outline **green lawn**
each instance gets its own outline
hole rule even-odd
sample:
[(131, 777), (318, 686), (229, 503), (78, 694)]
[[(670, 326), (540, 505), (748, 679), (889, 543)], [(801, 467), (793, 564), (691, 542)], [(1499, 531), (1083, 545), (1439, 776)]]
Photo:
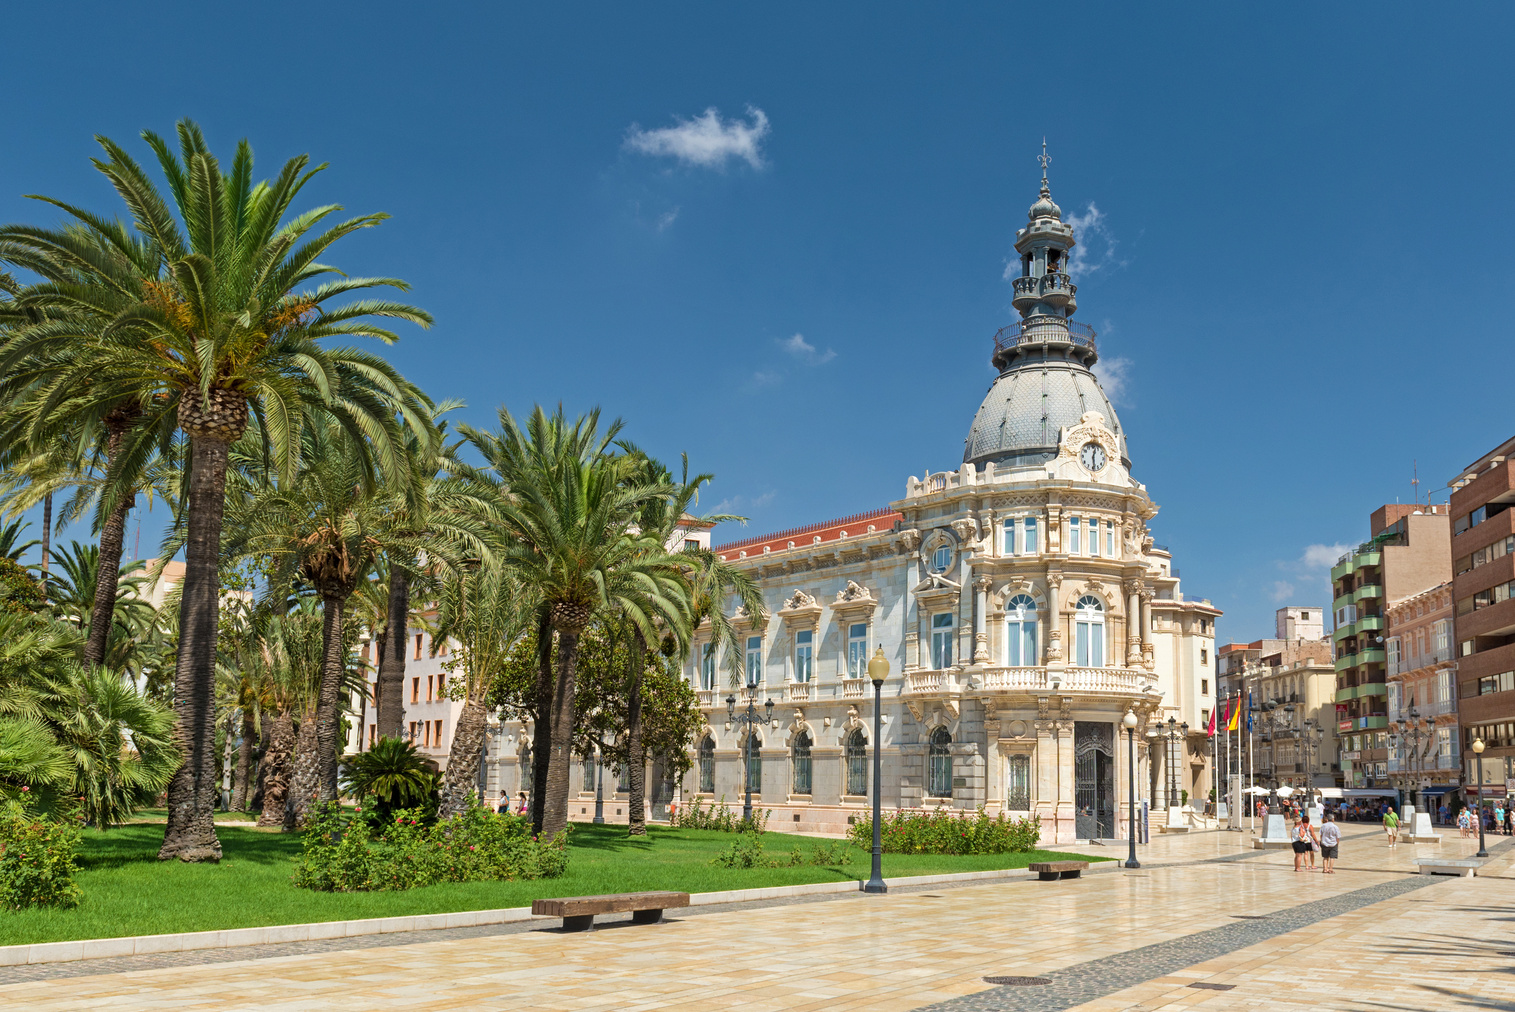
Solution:
[[(803, 866), (768, 869), (724, 869), (710, 865), (710, 858), (730, 845), (734, 836), (719, 832), (651, 827), (648, 839), (629, 840), (623, 827), (574, 825), (568, 873), (559, 879), (523, 882), (451, 883), (400, 892), (326, 894), (297, 889), (289, 882), (300, 846), (297, 836), (224, 824), (217, 825), (225, 857), (219, 866), (156, 861), (163, 825), (141, 821), (103, 833), (86, 829), (79, 883), (83, 898), (77, 909), (0, 912), (0, 945), (526, 906), (535, 898), (661, 889), (700, 892), (868, 878), (869, 854), (854, 847), (851, 865), (832, 867)], [(1042, 852), (962, 857), (884, 855), (885, 878), (1021, 867), (1030, 862), (1066, 856)], [(806, 849), (832, 842), (772, 832), (764, 836), (767, 855), (783, 860), (796, 843)]]

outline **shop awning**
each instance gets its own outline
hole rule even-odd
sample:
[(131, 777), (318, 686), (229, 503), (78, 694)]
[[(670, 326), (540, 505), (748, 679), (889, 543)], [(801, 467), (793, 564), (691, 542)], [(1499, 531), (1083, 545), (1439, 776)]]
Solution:
[(1399, 792), (1392, 789), (1374, 789), (1325, 787), (1317, 789), (1321, 796), (1327, 799), (1343, 799), (1361, 797), (1399, 797)]
[(1437, 785), (1430, 787), (1421, 789), (1420, 793), (1423, 795), (1441, 795), (1454, 792), (1460, 790), (1461, 786), (1443, 785)]

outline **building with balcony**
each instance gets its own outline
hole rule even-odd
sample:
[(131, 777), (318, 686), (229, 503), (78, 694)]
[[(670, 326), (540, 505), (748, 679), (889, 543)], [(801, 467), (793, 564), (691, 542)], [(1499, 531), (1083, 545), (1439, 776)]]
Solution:
[(1218, 646), (1216, 650), (1216, 678), (1219, 688), (1220, 698), (1224, 699), (1244, 690), (1244, 675), (1265, 656), (1279, 655), (1291, 643), (1320, 641), (1325, 638), (1324, 625), (1328, 611), (1322, 606), (1295, 606), (1278, 608), (1275, 614), (1275, 637), (1244, 643), (1233, 642)]
[[(1128, 746), (1119, 739), (1123, 715), (1134, 710), (1141, 722), (1137, 776), (1141, 796), (1166, 806), (1168, 780), (1195, 797), (1207, 791), (1205, 722), (1213, 705), (1214, 605), (1184, 597), (1169, 550), (1154, 544), (1148, 526), (1159, 508), (1132, 475), (1125, 431), (1091, 368), (1099, 357), (1093, 332), (1069, 319), (1076, 306), (1065, 264), (1076, 239), (1053, 202), (1044, 175), (1041, 192), (1016, 240), (1023, 270), (1012, 302), (1023, 318), (997, 333), (990, 358), (998, 373), (970, 425), (960, 467), (908, 478), (901, 498), (869, 513), (724, 544), (713, 549), (756, 579), (767, 601), (767, 616), (733, 615), (742, 632), (742, 688), (728, 683), (729, 659), (710, 650), (708, 629), (697, 633), (690, 672), (709, 723), (696, 738), (683, 798), (737, 801), (747, 780), (776, 827), (836, 833), (869, 811), (874, 694), (866, 666), (881, 647), (891, 667), (882, 692), (883, 800), (885, 807), (974, 809), (1040, 816), (1044, 842), (1117, 837), (1124, 833)], [(744, 725), (727, 720), (727, 699), (775, 703), (769, 722), (752, 738), (756, 759), (744, 761)], [(1145, 730), (1170, 717), (1189, 726), (1187, 736), (1154, 738), (1149, 760)]]
[(1331, 572), (1333, 594), (1337, 730), (1342, 742), (1341, 767), (1344, 787), (1389, 787), (1389, 731), (1386, 631), (1388, 607), (1450, 580), (1452, 563), (1447, 549), (1450, 527), (1446, 505), (1394, 504), (1381, 507), (1370, 516), (1370, 539), (1343, 555)]
[(1338, 749), (1334, 699), (1336, 682), (1332, 646), (1328, 638), (1257, 641), (1274, 646), (1245, 664), (1238, 687), (1246, 701), (1246, 723), (1236, 768), (1250, 769), (1253, 781), (1261, 786), (1324, 787), (1337, 786), (1336, 766)]
[(1387, 721), (1390, 733), (1387, 769), (1391, 784), (1417, 803), (1435, 801), (1461, 784), (1455, 667), (1452, 647), (1453, 625), (1453, 593), (1450, 581), (1388, 606), (1386, 632)]
[[(1508, 780), (1515, 778), (1515, 509), (1515, 480), (1509, 460), (1515, 453), (1515, 438), (1510, 438), (1472, 464), (1451, 483), (1451, 552), (1453, 559), (1454, 634), (1463, 758), (1469, 771), (1469, 794), (1503, 795)], [(1475, 777), (1472, 744), (1477, 737), (1485, 743), (1482, 784)]]

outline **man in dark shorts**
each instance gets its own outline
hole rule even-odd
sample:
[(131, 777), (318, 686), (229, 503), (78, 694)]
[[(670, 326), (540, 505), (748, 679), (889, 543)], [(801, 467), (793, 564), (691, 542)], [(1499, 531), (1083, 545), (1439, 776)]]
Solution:
[(1332, 814), (1328, 812), (1324, 816), (1324, 822), (1320, 831), (1321, 852), (1323, 869), (1322, 874), (1333, 874), (1335, 861), (1337, 857), (1340, 840), (1340, 832)]

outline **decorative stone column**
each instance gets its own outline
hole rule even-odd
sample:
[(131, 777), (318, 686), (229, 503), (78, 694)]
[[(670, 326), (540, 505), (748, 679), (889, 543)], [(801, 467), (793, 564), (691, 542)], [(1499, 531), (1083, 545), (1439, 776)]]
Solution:
[(973, 620), (974, 636), (973, 664), (988, 664), (989, 658), (986, 630), (988, 594), (992, 581), (989, 576), (979, 576), (973, 582), (974, 592), (974, 616)]
[(1062, 625), (1060, 598), (1061, 572), (1055, 567), (1049, 566), (1047, 576), (1049, 613), (1046, 651), (1045, 660), (1046, 666), (1063, 666)]
[(1144, 584), (1139, 591), (1140, 603), (1140, 628), (1142, 663), (1144, 669), (1150, 672), (1155, 671), (1155, 649), (1151, 637), (1152, 616), (1151, 607), (1153, 592), (1150, 586)]
[(1135, 580), (1126, 580), (1122, 583), (1126, 602), (1126, 626), (1127, 636), (1126, 667), (1135, 669), (1141, 662), (1141, 639), (1140, 620), (1141, 610), (1139, 592), (1139, 583)]

